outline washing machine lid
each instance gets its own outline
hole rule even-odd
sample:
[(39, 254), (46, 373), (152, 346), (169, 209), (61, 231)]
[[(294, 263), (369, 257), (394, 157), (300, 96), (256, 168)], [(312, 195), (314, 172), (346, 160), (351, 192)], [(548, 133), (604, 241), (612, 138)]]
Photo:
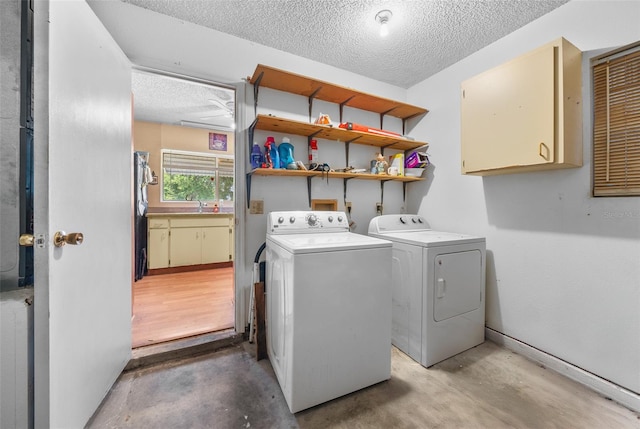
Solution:
[(425, 247), (430, 247), (443, 246), (456, 244), (485, 243), (485, 237), (479, 237), (463, 234), (429, 230), (422, 230), (420, 231), (409, 231), (393, 232), (381, 234), (375, 234), (374, 236), (398, 242)]
[(297, 254), (352, 250), (360, 250), (376, 248), (389, 248), (393, 245), (390, 241), (382, 239), (349, 232), (342, 232), (344, 233), (290, 234), (277, 235), (271, 234), (267, 235), (267, 242), (271, 242), (280, 246), (291, 253)]

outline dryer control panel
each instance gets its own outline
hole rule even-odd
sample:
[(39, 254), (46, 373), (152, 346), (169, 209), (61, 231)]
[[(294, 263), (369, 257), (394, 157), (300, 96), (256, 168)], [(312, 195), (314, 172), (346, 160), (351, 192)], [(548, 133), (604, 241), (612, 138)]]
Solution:
[(421, 216), (408, 214), (391, 214), (389, 215), (383, 215), (373, 218), (370, 223), (368, 232), (375, 234), (402, 231), (411, 231), (430, 230), (430, 227), (426, 220)]
[(287, 234), (343, 232), (348, 232), (349, 228), (347, 216), (344, 212), (332, 211), (277, 211), (279, 212), (269, 212), (268, 217), (267, 234)]

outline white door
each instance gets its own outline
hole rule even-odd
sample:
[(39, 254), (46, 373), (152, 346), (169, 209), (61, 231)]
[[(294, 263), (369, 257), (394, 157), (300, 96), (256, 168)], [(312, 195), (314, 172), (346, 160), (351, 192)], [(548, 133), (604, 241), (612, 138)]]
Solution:
[[(34, 324), (35, 428), (83, 428), (131, 356), (131, 281), (132, 169), (130, 63), (84, 0), (52, 1), (34, 1), (34, 129), (35, 236), (43, 235), (42, 244), (35, 244), (35, 320)], [(61, 231), (84, 233), (84, 241), (79, 245), (52, 246), (54, 232)]]

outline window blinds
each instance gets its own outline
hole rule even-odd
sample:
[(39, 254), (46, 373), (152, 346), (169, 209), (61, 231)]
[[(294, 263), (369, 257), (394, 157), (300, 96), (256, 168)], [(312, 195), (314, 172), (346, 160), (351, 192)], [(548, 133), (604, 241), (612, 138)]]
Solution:
[(234, 158), (225, 158), (214, 156), (208, 156), (190, 153), (186, 153), (167, 151), (163, 153), (163, 169), (168, 174), (194, 175), (205, 176), (215, 176), (218, 171), (220, 176), (233, 177), (234, 167)]
[(594, 60), (593, 69), (594, 110), (593, 127), (593, 196), (621, 196), (640, 195), (640, 42)]

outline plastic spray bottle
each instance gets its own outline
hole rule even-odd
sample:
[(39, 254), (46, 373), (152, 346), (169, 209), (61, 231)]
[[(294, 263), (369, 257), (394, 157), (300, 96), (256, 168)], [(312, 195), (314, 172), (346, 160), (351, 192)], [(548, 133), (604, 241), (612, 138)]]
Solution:
[(313, 139), (309, 142), (308, 150), (309, 154), (309, 164), (318, 162), (318, 151), (317, 140)]

